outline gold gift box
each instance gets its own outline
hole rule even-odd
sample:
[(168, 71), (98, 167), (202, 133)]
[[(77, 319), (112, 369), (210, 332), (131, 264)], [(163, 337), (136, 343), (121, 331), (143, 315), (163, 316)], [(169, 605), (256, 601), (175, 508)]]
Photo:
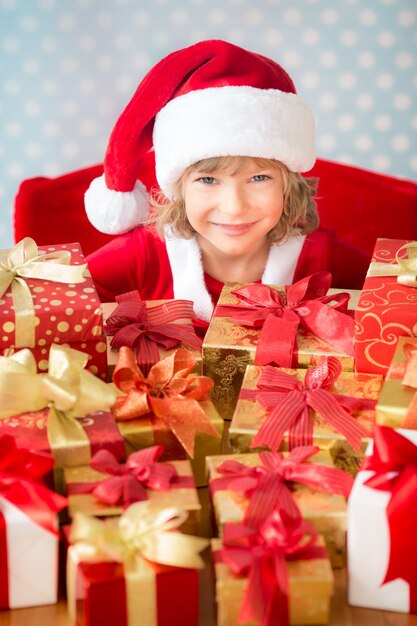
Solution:
[[(289, 583), (289, 624), (296, 625), (307, 625), (324, 624), (329, 621), (330, 599), (334, 590), (334, 578), (328, 557), (306, 560), (287, 561), (287, 568)], [(217, 626), (236, 626), (241, 605), (247, 583), (247, 577), (234, 575), (225, 563), (215, 562), (217, 614)], [(214, 552), (222, 548), (222, 539), (213, 539), (211, 543)], [(316, 546), (324, 546), (324, 538), (319, 535)], [(245, 626), (258, 626), (253, 622), (245, 622)]]
[[(229, 318), (216, 316), (215, 310), (203, 342), (203, 355), (204, 373), (214, 380), (215, 386), (211, 393), (211, 397), (223, 419), (228, 420), (232, 418), (238, 395), (241, 386), (246, 365), (254, 363), (259, 331), (233, 323)], [(323, 357), (332, 355), (340, 359), (344, 371), (354, 371), (354, 358), (341, 352), (336, 348), (320, 340), (300, 325), (297, 334), (297, 341), (298, 367), (307, 368), (315, 364)], [(236, 289), (243, 287), (244, 283), (224, 284), (219, 300), (218, 305), (235, 305), (241, 301), (230, 292)], [(360, 292), (355, 290), (342, 290), (352, 295), (349, 304), (349, 309), (354, 311)], [(340, 293), (341, 289), (328, 289), (328, 295)], [(271, 286), (282, 294), (286, 293), (282, 286)]]
[(390, 366), (388, 370), (376, 408), (376, 423), (395, 428), (400, 428), (417, 429), (417, 373), (415, 373), (415, 387), (404, 385), (402, 381), (405, 373), (406, 364), (410, 351), (417, 351), (417, 339), (409, 337), (399, 337), (397, 346)]
[(136, 419), (116, 422), (123, 437), (127, 456), (136, 451), (155, 445), (164, 445), (165, 451), (159, 460), (168, 461), (189, 458), (197, 487), (205, 486), (207, 482), (205, 463), (205, 457), (221, 454), (222, 436), (224, 423), (217, 411), (212, 401), (207, 399), (199, 402), (210, 421), (219, 434), (219, 438), (202, 432), (197, 432), (195, 437), (194, 458), (192, 459), (187, 456), (184, 449), (169, 428), (158, 422), (153, 424), (148, 415)]
[[(111, 381), (118, 357), (118, 351), (111, 346), (112, 336), (106, 336), (107, 346), (108, 380)], [(201, 352), (193, 349), (187, 348), (193, 356), (196, 362), (193, 372), (198, 375), (202, 375), (203, 369), (203, 364)], [(111, 303), (102, 303), (102, 309), (104, 324), (118, 305), (116, 302)], [(157, 300), (153, 301), (145, 301), (146, 307), (150, 309), (171, 301), (169, 300)], [(175, 350), (182, 346), (179, 343), (176, 347), (170, 350), (158, 349), (160, 360), (170, 355)], [(174, 322), (170, 322), (173, 324), (185, 324), (192, 325), (191, 319), (179, 319)]]
[[(300, 483), (291, 482), (289, 488), (292, 492), (294, 501), (301, 511), (303, 518), (313, 523), (317, 531), (324, 536), (328, 553), (332, 567), (337, 568), (344, 567), (346, 562), (346, 500), (343, 496), (320, 492)], [(211, 492), (214, 515), (220, 538), (223, 532), (223, 525), (228, 522), (241, 522), (250, 500), (241, 493), (228, 489)], [(236, 455), (227, 455), (208, 457), (206, 461), (209, 478), (209, 486), (211, 480), (223, 476), (217, 472), (217, 467), (227, 460), (236, 460), (249, 467), (261, 466), (258, 453), (248, 453)], [(333, 466), (330, 454), (327, 450), (320, 451), (308, 462)]]
[[(146, 489), (148, 500), (157, 505), (163, 507), (176, 506), (188, 512), (188, 518), (181, 527), (181, 531), (191, 534), (196, 534), (200, 525), (201, 506), (195, 486), (181, 488), (173, 487), (167, 490), (160, 490)], [(68, 494), (68, 512), (71, 519), (78, 512), (97, 517), (107, 517), (120, 516), (123, 512), (123, 507), (107, 504), (100, 501), (91, 493), (84, 494)], [(64, 468), (64, 479), (66, 492), (71, 484), (80, 483), (99, 483), (111, 477), (110, 474), (100, 472), (88, 466)], [(169, 463), (174, 466), (179, 476), (192, 477), (191, 463), (187, 460), (171, 461)]]
[[(316, 413), (314, 428), (313, 443), (323, 450), (328, 450), (335, 465), (354, 475), (356, 474), (370, 437), (362, 439), (361, 451), (354, 450), (341, 433), (339, 433), (320, 417)], [(244, 452), (257, 451), (249, 447), (253, 438), (267, 416), (267, 412), (257, 401), (238, 399), (236, 407), (229, 430), (229, 443), (233, 452)], [(382, 375), (348, 372), (342, 372), (331, 388), (334, 393), (360, 398), (377, 399), (381, 389), (383, 379)], [(262, 366), (248, 365), (243, 379), (242, 388), (254, 390), (263, 370)], [(375, 409), (360, 410), (354, 415), (357, 422), (372, 433), (375, 417)], [(303, 383), (307, 369), (299, 369), (279, 368), (294, 377)], [(287, 438), (285, 437), (281, 445), (281, 449), (287, 449)]]

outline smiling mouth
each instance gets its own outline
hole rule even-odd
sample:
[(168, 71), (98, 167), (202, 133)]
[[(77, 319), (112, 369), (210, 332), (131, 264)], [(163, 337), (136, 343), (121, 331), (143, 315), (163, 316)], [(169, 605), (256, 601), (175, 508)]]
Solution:
[(212, 224), (223, 232), (230, 235), (239, 235), (244, 234), (252, 228), (256, 222), (249, 222), (251, 223), (238, 224), (234, 224), (212, 223)]

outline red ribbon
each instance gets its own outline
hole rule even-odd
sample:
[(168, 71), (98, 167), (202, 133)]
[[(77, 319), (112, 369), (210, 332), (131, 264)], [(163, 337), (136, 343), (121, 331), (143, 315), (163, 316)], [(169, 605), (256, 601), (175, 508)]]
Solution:
[(359, 449), (363, 438), (371, 435), (367, 430), (356, 422), (351, 414), (354, 410), (374, 407), (377, 400), (362, 399), (331, 393), (329, 390), (342, 372), (341, 362), (336, 357), (327, 357), (314, 367), (306, 371), (304, 384), (293, 376), (273, 366), (265, 366), (255, 389), (241, 389), (239, 399), (257, 400), (269, 413), (251, 443), (252, 448), (265, 445), (274, 451), (278, 449), (285, 433), (289, 431), (289, 449), (302, 445), (311, 445), (313, 441), (313, 433), (314, 417), (310, 409), (312, 409), (346, 438), (353, 448)]
[(371, 456), (365, 456), (360, 470), (372, 470), (375, 474), (363, 484), (371, 488), (391, 492), (391, 496), (387, 507), (387, 516), (390, 532), (390, 550), (389, 561), (383, 584), (387, 583), (398, 578), (405, 580), (409, 585), (410, 591), (410, 613), (417, 612), (417, 496), (417, 446), (395, 430), (385, 426), (375, 426), (373, 452)]
[(216, 471), (223, 476), (211, 480), (209, 485), (212, 493), (221, 490), (229, 489), (241, 493), (250, 500), (244, 519), (247, 524), (255, 528), (277, 508), (284, 510), (289, 517), (296, 517), (301, 515), (292, 497), (289, 483), (294, 482), (305, 484), (316, 490), (326, 493), (341, 495), (346, 498), (349, 496), (353, 483), (353, 478), (345, 472), (335, 467), (304, 462), (319, 451), (318, 446), (301, 446), (294, 449), (285, 457), (279, 452), (263, 452), (259, 453), (260, 465), (250, 467), (236, 460), (229, 460), (222, 463)]
[(288, 521), (276, 511), (259, 528), (254, 529), (243, 523), (228, 523), (223, 526), (223, 548), (215, 552), (215, 560), (227, 564), (234, 574), (247, 576), (248, 580), (239, 614), (238, 623), (255, 622), (262, 626), (283, 626), (289, 623), (288, 599), (289, 595), (289, 585), (286, 561), (291, 560), (326, 558), (326, 552), (324, 548), (315, 545), (317, 538), (317, 533), (311, 524), (300, 519)]
[(245, 326), (261, 329), (255, 356), (255, 364), (264, 365), (273, 363), (282, 367), (292, 367), (297, 330), (300, 324), (321, 340), (339, 349), (349, 356), (353, 356), (354, 319), (348, 314), (347, 304), (350, 298), (348, 292), (325, 296), (331, 285), (332, 275), (328, 272), (317, 272), (291, 285), (285, 287), (285, 299), (277, 290), (265, 285), (256, 283), (231, 291), (244, 304), (232, 305), (218, 305), (215, 315), (228, 317), (235, 323)]
[(101, 450), (93, 456), (89, 466), (98, 471), (112, 476), (98, 483), (69, 483), (68, 488), (68, 495), (92, 493), (97, 499), (106, 504), (127, 508), (132, 503), (148, 499), (147, 489), (159, 491), (167, 491), (173, 488), (191, 488), (195, 486), (192, 476), (179, 476), (175, 467), (169, 463), (156, 462), (164, 450), (163, 446), (153, 446), (131, 454), (126, 463), (119, 463), (114, 455), (106, 450)]
[[(22, 511), (35, 523), (54, 535), (59, 536), (56, 521), (56, 513), (67, 505), (67, 500), (51, 491), (38, 482), (53, 466), (54, 462), (51, 455), (35, 452), (24, 449), (18, 449), (12, 436), (5, 435), (0, 438), (0, 495)], [(7, 533), (5, 519), (0, 511), (0, 607), (5, 608), (9, 607), (7, 540)]]
[(202, 342), (197, 336), (191, 323), (185, 324), (171, 323), (185, 319), (191, 320), (195, 317), (192, 302), (185, 300), (172, 300), (148, 309), (137, 291), (132, 291), (115, 297), (118, 305), (105, 324), (105, 331), (107, 335), (113, 335), (111, 346), (118, 349), (122, 346), (127, 346), (135, 351), (137, 361), (142, 369), (148, 368), (159, 360), (159, 349), (169, 350), (181, 344), (195, 350), (201, 350)]

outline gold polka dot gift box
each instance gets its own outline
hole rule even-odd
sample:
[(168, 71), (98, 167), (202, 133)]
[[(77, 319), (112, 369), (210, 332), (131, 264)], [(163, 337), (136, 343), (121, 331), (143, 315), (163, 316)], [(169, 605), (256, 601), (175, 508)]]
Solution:
[(14, 248), (7, 250), (0, 250), (0, 314), (1, 350), (4, 355), (22, 348), (31, 348), (40, 371), (47, 371), (49, 349), (52, 344), (64, 344), (88, 354), (88, 370), (104, 379), (107, 367), (106, 347), (100, 302), (92, 280), (88, 273), (84, 256), (78, 243), (63, 244), (38, 247), (34, 240), (28, 237), (21, 240)]

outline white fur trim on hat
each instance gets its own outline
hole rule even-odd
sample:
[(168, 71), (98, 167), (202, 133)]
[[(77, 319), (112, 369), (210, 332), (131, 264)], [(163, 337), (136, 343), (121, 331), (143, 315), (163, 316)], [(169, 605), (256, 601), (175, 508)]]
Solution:
[[(184, 239), (173, 234), (168, 226), (165, 230), (165, 241), (173, 278), (174, 298), (179, 299), (184, 299), (193, 301), (195, 314), (199, 318), (206, 321), (210, 321), (214, 308), (204, 280), (204, 272), (200, 249), (195, 237), (188, 239)], [(262, 278), (262, 283), (272, 285), (285, 285), (292, 284), (297, 264), (305, 239), (305, 235), (289, 237), (283, 244), (272, 244)]]
[(302, 172), (310, 170), (315, 161), (315, 119), (309, 107), (295, 94), (272, 89), (261, 89), (248, 86), (226, 86), (196, 90), (170, 100), (156, 115), (153, 136), (153, 142), (156, 158), (156, 177), (163, 192), (170, 198), (173, 187), (188, 166), (202, 159), (218, 156), (245, 156), (269, 158), (281, 161), (293, 172)]
[(127, 232), (146, 220), (148, 213), (149, 204), (146, 187), (140, 181), (136, 181), (133, 191), (124, 192), (111, 190), (106, 186), (104, 174), (93, 180), (85, 193), (84, 199), (86, 212), (89, 220), (96, 229), (107, 234), (119, 234)]

